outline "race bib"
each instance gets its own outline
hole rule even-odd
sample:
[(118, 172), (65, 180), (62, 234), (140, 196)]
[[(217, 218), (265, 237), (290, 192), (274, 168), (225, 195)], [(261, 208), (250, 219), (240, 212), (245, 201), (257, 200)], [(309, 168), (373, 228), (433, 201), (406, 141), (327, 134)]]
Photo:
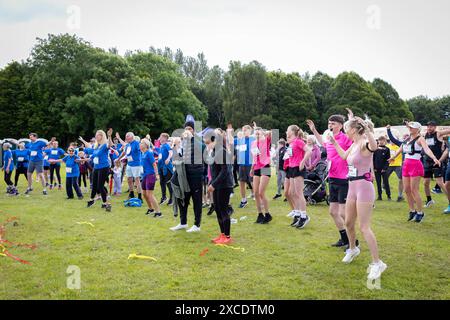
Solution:
[(133, 161), (133, 157), (132, 156), (128, 156), (127, 159), (128, 162), (132, 162)]
[(246, 152), (247, 150), (247, 146), (245, 143), (244, 145), (240, 145), (239, 148), (240, 151), (242, 152)]
[(403, 152), (406, 153), (411, 153), (412, 149), (411, 145), (404, 145), (403, 148)]
[(72, 173), (72, 168), (70, 167), (66, 167), (66, 173), (70, 173), (68, 174)]
[(53, 155), (58, 155), (58, 151), (56, 150), (52, 150), (51, 153)]
[(162, 154), (159, 154), (158, 157), (159, 160), (162, 160)]
[(47, 159), (49, 158), (47, 154), (44, 158), (44, 160), (49, 160)]
[(348, 177), (349, 177), (353, 178), (358, 176), (358, 174), (357, 167), (356, 169), (353, 165), (349, 165), (348, 168)]
[(37, 151), (31, 151), (30, 155), (33, 157), (37, 156)]
[(391, 158), (395, 156), (396, 152), (395, 150), (390, 150), (390, 154)]
[(259, 149), (260, 148), (254, 147), (251, 149), (252, 154), (256, 156), (256, 155), (260, 155), (261, 153)]
[(285, 153), (283, 157), (283, 160), (285, 160), (289, 159), (292, 154), (292, 148), (290, 153), (289, 150), (291, 148), (288, 148)]
[(18, 157), (18, 162), (23, 162), (24, 161), (24, 157)]
[(96, 165), (100, 164), (99, 163), (99, 161), (98, 157), (96, 157), (93, 159), (93, 163)]
[(131, 151), (131, 147), (127, 147), (126, 152), (127, 155), (129, 155)]
[(426, 142), (428, 146), (434, 146), (435, 144), (435, 139), (433, 138), (430, 138), (426, 139)]

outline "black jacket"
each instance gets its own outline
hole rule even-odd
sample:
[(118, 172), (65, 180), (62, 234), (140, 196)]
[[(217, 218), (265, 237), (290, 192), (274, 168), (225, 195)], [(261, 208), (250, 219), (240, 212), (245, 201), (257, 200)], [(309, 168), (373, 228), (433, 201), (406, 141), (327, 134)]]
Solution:
[(389, 164), (388, 160), (390, 159), (390, 149), (385, 146), (379, 146), (377, 150), (374, 153), (373, 159), (374, 165), (374, 170), (379, 171), (383, 170), (387, 170), (389, 168)]
[(233, 175), (233, 162), (232, 155), (228, 152), (221, 146), (217, 146), (212, 152), (207, 161), (210, 167), (212, 176), (210, 184), (216, 189), (218, 190), (222, 189), (233, 188), (234, 184)]

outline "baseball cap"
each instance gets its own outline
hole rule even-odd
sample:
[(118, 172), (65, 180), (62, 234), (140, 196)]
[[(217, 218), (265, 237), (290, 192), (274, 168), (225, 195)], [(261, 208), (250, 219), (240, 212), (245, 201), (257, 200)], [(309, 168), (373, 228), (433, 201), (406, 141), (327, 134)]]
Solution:
[(420, 129), (422, 127), (420, 123), (418, 122), (408, 122), (407, 127), (409, 127), (415, 129)]
[(427, 124), (427, 126), (437, 126), (437, 125), (436, 121), (429, 121)]

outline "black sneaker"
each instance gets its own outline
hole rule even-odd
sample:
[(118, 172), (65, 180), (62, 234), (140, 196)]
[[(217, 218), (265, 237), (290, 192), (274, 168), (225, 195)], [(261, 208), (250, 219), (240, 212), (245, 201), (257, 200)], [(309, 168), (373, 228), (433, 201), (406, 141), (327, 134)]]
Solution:
[(297, 226), (298, 229), (302, 229), (306, 227), (306, 226), (310, 221), (310, 217), (308, 216), (305, 217), (307, 218), (300, 218), (300, 220)]
[(101, 207), (102, 209), (106, 209), (107, 208), (107, 204), (102, 204)]
[(241, 201), (239, 207), (240, 209), (241, 207), (241, 209), (246, 207), (248, 203), (247, 201), (243, 202), (244, 201)]
[(161, 205), (165, 203), (167, 200), (167, 198), (165, 197), (161, 199), (159, 204)]
[(421, 223), (425, 215), (423, 212), (421, 213), (417, 213), (415, 216), (414, 222), (419, 223)]
[(262, 224), (264, 222), (265, 216), (261, 213), (259, 213), (256, 221), (254, 222), (258, 224)]
[(282, 201), (284, 202), (287, 202), (288, 200), (286, 198)]
[(266, 213), (264, 217), (264, 219), (262, 223), (263, 224), (267, 224), (273, 220), (272, 215), (271, 217), (270, 213)]
[(405, 199), (401, 196), (400, 196), (397, 198), (397, 202), (401, 202)]
[(48, 195), (47, 191), (45, 190), (44, 189), (43, 194), (44, 196)]
[(146, 215), (149, 215), (153, 213), (154, 211), (154, 209), (148, 209), (146, 213)]
[(409, 217), (407, 221), (410, 221), (414, 220), (417, 213), (418, 212), (413, 211), (409, 213)]
[(174, 200), (170, 199), (169, 200), (167, 203), (168, 207), (169, 206), (173, 205), (173, 201)]
[(107, 204), (105, 207), (106, 212), (111, 212), (112, 211), (112, 207), (111, 204)]
[(94, 205), (95, 201), (93, 200), (91, 200), (87, 202), (87, 208), (88, 208)]
[(346, 243), (341, 239), (340, 238), (337, 242), (331, 245), (333, 247), (341, 247), (348, 246), (348, 243)]
[(300, 220), (300, 216), (294, 216), (293, 221), (290, 225), (290, 226), (294, 227), (298, 227), (297, 226)]
[(158, 212), (160, 213), (154, 213), (154, 218), (162, 218), (163, 217), (162, 213)]
[(275, 200), (283, 196), (280, 194), (276, 194), (273, 198), (273, 200)]
[(134, 192), (130, 192), (128, 198), (129, 199), (135, 198)]
[(215, 204), (211, 204), (211, 206), (210, 206), (208, 211), (207, 214), (209, 216), (213, 214), (215, 210), (214, 205)]

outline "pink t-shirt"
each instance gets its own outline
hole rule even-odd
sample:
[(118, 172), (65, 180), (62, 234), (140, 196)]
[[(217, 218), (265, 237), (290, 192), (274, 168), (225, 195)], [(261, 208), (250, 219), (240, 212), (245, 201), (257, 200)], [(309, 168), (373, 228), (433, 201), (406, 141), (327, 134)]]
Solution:
[(258, 170), (265, 167), (271, 163), (270, 151), (271, 143), (271, 139), (272, 138), (268, 137), (266, 139), (254, 141), (251, 146), (251, 152), (253, 156), (253, 164), (254, 162), (253, 170)]
[(293, 149), (292, 150), (292, 154), (290, 157), (289, 166), (290, 168), (299, 167), (300, 164), (304, 157), (304, 150), (305, 144), (303, 140), (299, 138), (295, 138), (289, 145), (289, 148)]
[[(343, 179), (347, 179), (348, 173), (348, 166), (347, 161), (342, 159), (339, 155), (332, 143), (324, 143), (327, 153), (327, 157), (329, 164), (329, 178)], [(333, 137), (339, 145), (344, 151), (348, 150), (353, 143), (352, 140), (347, 137), (348, 136), (341, 132)]]

